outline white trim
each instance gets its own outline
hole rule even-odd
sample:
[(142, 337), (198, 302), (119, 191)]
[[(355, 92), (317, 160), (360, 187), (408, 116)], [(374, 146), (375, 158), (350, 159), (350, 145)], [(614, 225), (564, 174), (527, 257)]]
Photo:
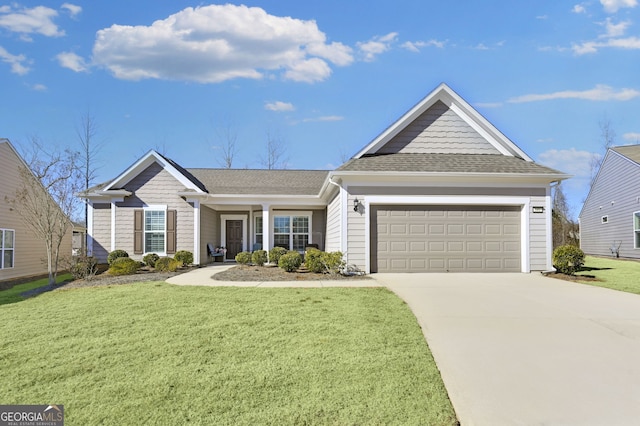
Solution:
[(272, 231), (272, 227), (270, 222), (271, 220), (271, 207), (269, 204), (265, 204), (262, 206), (263, 230), (262, 228), (263, 234), (263, 240), (262, 242), (263, 246), (263, 250), (269, 251), (272, 247), (271, 248), (271, 244), (272, 238), (271, 240), (270, 234)]
[[(247, 251), (247, 214), (237, 214), (233, 215), (225, 214), (220, 215), (221, 225), (221, 245), (227, 249), (226, 238), (226, 220), (242, 220), (243, 224), (242, 233), (243, 231), (242, 242), (242, 251)], [(225, 261), (227, 259), (222, 259)]]
[[(146, 255), (148, 253), (155, 253), (159, 255), (157, 256), (163, 257), (167, 256), (167, 217), (168, 205), (148, 205), (143, 207), (143, 231), (142, 237), (143, 251), (143, 255)], [(162, 253), (154, 252), (147, 252), (146, 249), (146, 211), (164, 211), (165, 215), (165, 219), (164, 221), (165, 227), (164, 232), (164, 250)]]
[(526, 197), (496, 196), (416, 196), (364, 196), (365, 216), (365, 272), (370, 274), (371, 250), (371, 243), (370, 239), (371, 225), (371, 205), (463, 205), (476, 206), (480, 205), (495, 206), (521, 206), (521, 272), (530, 273), (530, 236), (528, 231), (529, 221), (530, 198)]
[[(546, 270), (550, 271), (554, 270), (552, 258), (553, 248), (552, 210), (553, 211), (552, 203), (551, 186), (546, 187), (546, 194), (545, 198), (546, 204), (545, 209), (546, 216), (545, 220), (546, 232)], [(530, 229), (529, 232), (530, 235)]]
[[(0, 270), (9, 269), (15, 269), (16, 253), (15, 241), (16, 239), (16, 230), (11, 228), (0, 228), (0, 244)], [(11, 248), (4, 248), (4, 232), (8, 231), (12, 232), (12, 237)], [(12, 267), (4, 267), (4, 251), (12, 251), (12, 256), (11, 261)]]
[(348, 227), (348, 216), (347, 212), (348, 196), (348, 187), (341, 187), (339, 196), (340, 198), (340, 250), (344, 255), (346, 264), (348, 261), (348, 247), (347, 243)]
[(200, 204), (199, 200), (196, 199), (192, 200), (186, 200), (193, 203), (193, 207), (194, 219), (193, 217), (194, 224), (193, 235), (194, 239), (193, 256), (195, 265), (200, 265), (200, 229), (201, 225), (200, 220)]
[(637, 244), (638, 239), (637, 241), (636, 235), (640, 232), (640, 228), (636, 229), (636, 217), (639, 217), (639, 222), (640, 220), (640, 211), (635, 211), (637, 212), (633, 212), (632, 219), (633, 217), (633, 224), (632, 222), (633, 232), (633, 245), (634, 249), (640, 249), (640, 245)]
[(474, 130), (483, 138), (495, 148), (502, 154), (506, 156), (514, 156), (513, 154), (500, 143), (499, 143), (497, 139), (491, 135), (480, 125), (456, 104), (452, 103), (449, 107), (454, 112)]
[(94, 215), (93, 200), (87, 200), (87, 235), (86, 244), (87, 256), (93, 256), (93, 246), (94, 238), (93, 240), (94, 224)]
[[(272, 222), (274, 221), (276, 216), (283, 217), (290, 217), (290, 232), (289, 231), (290, 240), (289, 242), (290, 250), (293, 250), (293, 225), (291, 221), (291, 217), (298, 216), (308, 217), (309, 222), (308, 224), (309, 228), (308, 235), (308, 244), (313, 244), (313, 210), (303, 211), (277, 210), (279, 211), (273, 211), (272, 218), (270, 218), (270, 233), (271, 241), (275, 241), (273, 230), (274, 226)], [(263, 220), (263, 239), (264, 237), (264, 218)]]
[(116, 202), (112, 199), (110, 204), (111, 208), (111, 238), (110, 251), (112, 251), (116, 250)]

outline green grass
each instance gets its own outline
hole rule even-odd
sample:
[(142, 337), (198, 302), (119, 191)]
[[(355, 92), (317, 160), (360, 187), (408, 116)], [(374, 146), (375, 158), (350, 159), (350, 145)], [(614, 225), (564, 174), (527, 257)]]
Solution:
[(343, 425), (356, 424), (451, 425), (457, 421), (437, 369), (414, 316), (403, 301), (386, 289), (268, 289), (180, 287), (158, 282), (52, 292), (15, 304), (0, 306), (0, 363), (2, 370), (0, 389), (3, 404), (64, 404), (66, 425), (179, 424), (272, 424)]
[(585, 281), (584, 283), (591, 285), (598, 286), (631, 293), (640, 294), (640, 262), (636, 261), (588, 256), (585, 259), (585, 264), (581, 272), (576, 273), (578, 277), (581, 275), (592, 275), (602, 281)]
[[(48, 285), (48, 277), (16, 285), (9, 289), (3, 290), (0, 291), (0, 305), (20, 302), (26, 299), (19, 294), (24, 293), (24, 292)], [(56, 283), (60, 283), (64, 281), (71, 280), (72, 278), (71, 274), (67, 273), (57, 275)]]

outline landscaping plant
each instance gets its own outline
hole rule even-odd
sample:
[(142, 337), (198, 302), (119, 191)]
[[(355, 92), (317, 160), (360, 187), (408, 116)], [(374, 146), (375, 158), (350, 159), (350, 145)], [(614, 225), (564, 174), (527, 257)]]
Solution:
[(554, 266), (559, 272), (569, 275), (574, 275), (584, 264), (585, 254), (581, 249), (573, 245), (564, 245), (556, 248), (553, 252), (552, 258)]
[(193, 253), (189, 251), (181, 250), (177, 252), (176, 252), (174, 256), (174, 259), (182, 265), (179, 266), (185, 266), (189, 265), (193, 263)]
[(269, 252), (269, 262), (278, 265), (279, 260), (281, 256), (287, 253), (287, 249), (286, 249), (282, 247), (273, 247)]
[(267, 261), (267, 252), (264, 250), (257, 250), (253, 252), (252, 257), (252, 263), (253, 263), (259, 266), (263, 266)]
[(120, 257), (113, 260), (110, 266), (108, 271), (110, 275), (128, 275), (135, 274), (139, 267), (139, 262), (135, 261), (135, 260), (128, 257)]
[(343, 255), (340, 251), (332, 252), (326, 252), (313, 248), (311, 248), (306, 252), (304, 262), (307, 269), (316, 273), (338, 273), (344, 265)]
[(107, 262), (110, 266), (117, 258), (125, 257), (129, 257), (129, 254), (124, 250), (117, 249), (109, 253), (107, 257)]
[(156, 271), (161, 272), (174, 272), (180, 267), (180, 262), (170, 257), (164, 257), (157, 260), (155, 266)]
[(149, 253), (143, 257), (143, 262), (150, 267), (155, 268), (155, 265), (158, 259), (160, 258), (158, 254), (154, 253)]
[(301, 266), (302, 262), (302, 256), (296, 251), (290, 251), (280, 257), (278, 264), (279, 267), (283, 269), (287, 272), (294, 272)]
[(245, 265), (246, 265), (252, 262), (252, 257), (251, 253), (247, 252), (239, 252), (235, 257), (235, 259), (238, 264)]

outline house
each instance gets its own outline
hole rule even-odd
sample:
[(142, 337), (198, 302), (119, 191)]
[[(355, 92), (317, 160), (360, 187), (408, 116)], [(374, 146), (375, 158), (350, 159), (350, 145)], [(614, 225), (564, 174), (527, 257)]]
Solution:
[(581, 248), (586, 254), (627, 258), (640, 259), (640, 145), (631, 145), (609, 148), (606, 154), (579, 215)]
[(89, 202), (88, 249), (103, 262), (113, 249), (124, 249), (137, 260), (150, 251), (169, 256), (177, 250), (191, 250), (197, 263), (208, 262), (207, 244), (227, 248), (226, 260), (232, 260), (237, 252), (252, 249), (255, 244), (267, 249), (278, 245), (302, 252), (308, 244), (317, 244), (322, 251), (343, 251), (346, 261), (367, 272), (479, 272), (508, 271), (527, 272), (551, 269), (551, 217), (550, 184), (570, 176), (537, 164), (444, 83), (432, 92), (337, 170), (250, 170), (185, 168), (155, 151), (149, 152), (115, 178), (82, 194)]
[[(45, 244), (33, 234), (31, 230), (24, 222), (18, 213), (4, 200), (13, 198), (21, 183), (19, 171), (21, 167), (28, 167), (11, 143), (6, 139), (0, 139), (0, 180), (1, 184), (0, 189), (0, 281), (6, 281), (47, 274), (47, 256)], [(63, 240), (61, 246), (64, 253), (64, 247), (68, 247), (66, 253), (71, 254), (71, 232)]]

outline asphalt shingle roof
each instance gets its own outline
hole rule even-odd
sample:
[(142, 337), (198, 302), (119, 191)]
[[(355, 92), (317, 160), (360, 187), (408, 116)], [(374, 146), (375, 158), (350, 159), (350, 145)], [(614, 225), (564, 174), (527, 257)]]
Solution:
[(445, 154), (431, 153), (427, 154), (407, 153), (398, 153), (394, 154), (367, 156), (357, 159), (352, 159), (337, 169), (339, 171), (384, 172), (423, 172), (446, 173), (481, 173), (536, 174), (563, 174), (559, 171), (516, 157), (501, 155), (477, 154)]
[(616, 152), (630, 159), (635, 162), (640, 164), (640, 144), (635, 145), (622, 146), (611, 148)]
[(250, 169), (201, 169), (186, 169), (189, 173), (201, 182), (211, 194), (235, 194), (246, 195), (253, 194), (276, 195), (317, 195), (330, 171), (314, 170), (282, 170)]

